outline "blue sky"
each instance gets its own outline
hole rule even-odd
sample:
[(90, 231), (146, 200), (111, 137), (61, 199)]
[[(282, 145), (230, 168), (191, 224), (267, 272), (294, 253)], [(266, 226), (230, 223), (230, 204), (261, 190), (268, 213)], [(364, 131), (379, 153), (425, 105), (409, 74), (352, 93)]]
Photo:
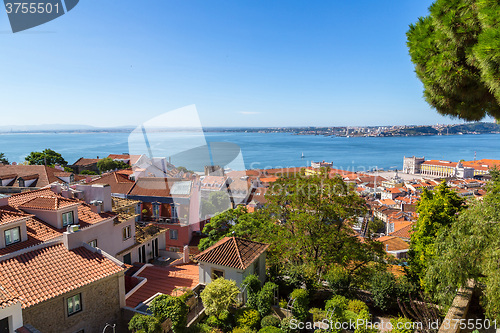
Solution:
[(6, 12), (0, 13), (0, 43), (2, 68), (0, 86), (2, 125), (42, 124), (53, 123), (105, 126), (137, 125), (165, 112), (191, 104), (196, 104), (203, 126), (320, 126), (454, 123), (460, 121), (440, 116), (426, 104), (422, 97), (422, 85), (416, 77), (405, 44), (408, 25), (427, 13), (431, 0), (294, 1), (242, 0), (231, 1), (157, 0), (134, 1), (122, 0), (85, 0), (64, 16), (29, 31), (11, 34)]

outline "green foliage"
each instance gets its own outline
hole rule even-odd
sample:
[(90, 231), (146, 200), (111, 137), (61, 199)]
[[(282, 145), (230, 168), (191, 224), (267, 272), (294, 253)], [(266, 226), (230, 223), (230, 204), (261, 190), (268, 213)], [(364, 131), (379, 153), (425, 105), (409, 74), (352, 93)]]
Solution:
[(194, 293), (192, 289), (186, 288), (178, 288), (175, 290), (182, 290), (184, 293), (182, 295), (178, 296), (179, 300), (180, 298), (182, 302), (187, 302), (187, 300), (193, 296), (194, 296)]
[(236, 314), (236, 323), (238, 327), (248, 327), (253, 329), (257, 329), (259, 327), (260, 321), (260, 316), (258, 311), (253, 309), (249, 309), (243, 308), (245, 309), (239, 309)]
[(199, 323), (197, 324), (192, 326), (188, 328), (188, 333), (209, 333), (212, 331), (212, 327), (204, 323)]
[(393, 274), (389, 272), (385, 271), (382, 271), (375, 273), (370, 282), (370, 287), (369, 291), (371, 292), (374, 305), (383, 311), (387, 311), (396, 304), (397, 295), (397, 291), (396, 280)]
[(288, 303), (287, 302), (285, 299), (280, 299), (279, 302), (279, 307), (284, 309), (286, 308)]
[[(279, 328), (274, 326), (268, 326), (264, 327), (257, 332), (261, 333), (280, 333), (283, 331)], [(279, 320), (278, 321), (279, 323)]]
[(359, 300), (349, 300), (347, 307), (347, 310), (351, 311), (357, 314), (361, 313), (364, 310), (368, 311), (368, 307), (363, 301)]
[[(366, 209), (364, 200), (357, 195), (351, 185), (346, 184), (340, 177), (329, 178), (323, 175), (310, 176), (306, 177), (302, 173), (297, 175), (279, 178), (268, 190), (266, 194), (267, 204), (265, 210), (267, 214), (275, 223), (275, 229), (265, 235), (264, 241), (271, 244), (268, 250), (268, 263), (272, 266), (277, 266), (279, 271), (286, 271), (294, 267), (302, 268), (307, 281), (309, 277), (314, 278), (316, 283), (310, 283), (308, 289), (314, 288), (323, 277), (324, 273), (334, 264), (340, 265), (351, 275), (355, 275), (366, 269), (370, 263), (383, 257), (383, 250), (381, 244), (368, 239), (363, 243), (356, 237), (352, 227), (357, 217), (364, 216)], [(351, 264), (356, 261), (356, 265)]]
[(235, 282), (231, 280), (227, 280), (221, 277), (210, 282), (201, 293), (201, 298), (205, 307), (205, 311), (207, 315), (214, 315), (219, 318), (221, 314), (225, 311), (227, 311), (230, 307), (235, 305), (237, 301), (237, 296), (240, 292), (240, 291)]
[(339, 295), (346, 295), (349, 293), (350, 281), (349, 273), (343, 267), (336, 265), (328, 271), (326, 275), (325, 274), (325, 279), (333, 293)]
[(9, 163), (8, 159), (6, 158), (4, 153), (0, 153), (0, 163), (3, 164), (8, 165)]
[(257, 304), (259, 291), (261, 290), (261, 283), (259, 279), (256, 275), (252, 274), (249, 274), (243, 281), (242, 285), (246, 285), (247, 297), (247, 301), (246, 306), (253, 309), (257, 309)]
[(297, 331), (291, 327), (291, 323), (289, 322), (294, 318), (292, 317), (286, 317), (281, 320), (280, 327), (281, 331), (285, 333), (291, 333)]
[(433, 192), (424, 189), (416, 211), (419, 215), (415, 229), (411, 236), (411, 240), (408, 263), (410, 275), (414, 281), (419, 281), (423, 287), (423, 279), (428, 264), (435, 256), (436, 251), (434, 243), (439, 234), (450, 228), (457, 219), (458, 214), (464, 209), (464, 200), (461, 198), (443, 182), (436, 187)]
[(151, 303), (149, 308), (152, 312), (155, 317), (162, 323), (168, 318), (172, 321), (172, 328), (174, 332), (179, 332), (182, 328), (186, 326), (187, 316), (189, 310), (188, 307), (182, 299), (178, 297), (174, 297), (169, 295), (160, 295), (155, 297)]
[(202, 217), (205, 217), (207, 215), (215, 215), (224, 211), (231, 207), (231, 203), (229, 195), (226, 191), (217, 191), (209, 194), (209, 195), (207, 200), (203, 199), (201, 203), (202, 207)]
[(271, 312), (271, 308), (273, 304), (275, 291), (278, 287), (275, 283), (270, 282), (266, 282), (260, 291), (258, 295), (257, 302), (257, 309), (260, 315), (263, 317), (267, 315)]
[(293, 300), (292, 313), (294, 317), (301, 321), (305, 321), (307, 317), (309, 310), (309, 299), (307, 290), (301, 289), (295, 289), (290, 296)]
[(111, 158), (107, 157), (107, 158), (102, 159), (97, 162), (97, 166), (101, 173), (104, 172), (112, 170), (117, 170), (126, 169), (130, 168), (130, 165), (121, 161), (116, 161)]
[(491, 170), (492, 180), (488, 187), (488, 192), (482, 201), (476, 201), (470, 204), (469, 208), (460, 214), (457, 222), (438, 236), (436, 243), (436, 251), (440, 255), (434, 257), (430, 263), (425, 278), (425, 284), (439, 301), (444, 305), (450, 305), (452, 300), (456, 293), (457, 288), (464, 286), (469, 279), (474, 279), (483, 294), (482, 301), (487, 316), (492, 320), (500, 320), (500, 274), (498, 274), (498, 265), (500, 258), (500, 178), (497, 170)]
[(259, 236), (268, 232), (267, 230), (273, 226), (269, 219), (258, 213), (248, 213), (247, 209), (243, 206), (238, 206), (237, 208), (225, 210), (225, 211), (211, 218), (209, 223), (206, 224), (202, 232), (209, 237), (202, 238), (198, 247), (201, 251), (211, 246), (224, 237), (233, 235), (238, 237), (247, 238), (251, 238), (255, 240), (259, 240)]
[(79, 173), (82, 175), (97, 175), (97, 173), (93, 171), (89, 170), (83, 170)]
[(212, 315), (207, 318), (206, 323), (208, 325), (211, 327), (220, 329), (225, 332), (230, 331), (231, 331), (232, 328), (234, 323), (233, 320), (233, 315), (228, 311), (223, 311), (219, 316), (219, 317)]
[(53, 165), (58, 164), (62, 166), (66, 166), (68, 164), (66, 160), (62, 157), (62, 155), (50, 149), (46, 149), (41, 152), (32, 152), (24, 159), (31, 165)]
[(339, 314), (343, 313), (347, 309), (349, 302), (349, 300), (345, 297), (340, 295), (336, 295), (326, 302), (325, 306), (325, 310), (328, 311), (334, 311), (334, 312)]
[(309, 312), (311, 313), (313, 317), (313, 321), (316, 322), (323, 321), (321, 320), (327, 319), (327, 316), (325, 311), (319, 308), (311, 308)]
[(500, 10), (500, 4), (494, 0), (436, 0), (430, 7), (428, 16), (419, 18), (418, 22), (412, 25), (407, 33), (409, 52), (417, 75), (424, 85), (424, 96), (428, 103), (441, 114), (476, 122), (486, 116), (500, 119), (500, 83), (498, 79), (500, 75), (500, 22), (497, 17)]
[(271, 326), (278, 327), (279, 327), (281, 321), (279, 320), (281, 319), (273, 315), (268, 315), (264, 317), (263, 317), (261, 321), (261, 327)]
[(372, 316), (371, 315), (367, 310), (362, 310), (364, 311), (361, 311), (357, 318), (356, 323), (356, 328), (354, 332), (355, 333), (377, 333), (378, 331), (377, 329), (373, 328), (367, 327), (366, 323), (371, 321)]
[(413, 333), (413, 325), (411, 320), (407, 318), (403, 317), (399, 317), (397, 318), (391, 318), (390, 321), (392, 328), (391, 332), (394, 333)]
[(249, 327), (237, 327), (232, 330), (232, 333), (254, 333), (257, 332)]
[(142, 333), (161, 333), (161, 324), (157, 318), (150, 316), (138, 314), (135, 314), (130, 321), (128, 325), (128, 329), (133, 332)]

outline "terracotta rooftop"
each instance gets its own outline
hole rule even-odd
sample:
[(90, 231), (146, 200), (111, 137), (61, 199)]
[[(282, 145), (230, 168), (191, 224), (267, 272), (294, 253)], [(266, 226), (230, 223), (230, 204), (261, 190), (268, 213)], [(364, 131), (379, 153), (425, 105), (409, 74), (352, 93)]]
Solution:
[(20, 296), (23, 308), (26, 308), (102, 279), (120, 272), (125, 269), (99, 254), (82, 247), (70, 251), (62, 244), (56, 244), (26, 253), (0, 262), (0, 285), (7, 285), (13, 288)]
[[(150, 177), (145, 177), (137, 179), (134, 185), (128, 193), (128, 195), (137, 196), (147, 196), (164, 197), (168, 197), (172, 196), (171, 191), (175, 184), (183, 181), (178, 178), (172, 178)], [(176, 196), (180, 196), (178, 193)]]
[(19, 302), (20, 302), (20, 298), (17, 292), (11, 287), (10, 283), (7, 284), (9, 285), (0, 285), (0, 309), (2, 309), (10, 306)]
[(236, 237), (226, 237), (194, 257), (195, 260), (199, 261), (243, 270), (250, 266), (269, 246), (268, 244), (260, 243)]
[(86, 158), (80, 157), (74, 164), (73, 162), (73, 166), (86, 166), (97, 163), (100, 159), (96, 158), (97, 159)]
[(380, 242), (384, 245), (384, 250), (389, 251), (401, 251), (408, 250), (409, 248), (409, 244), (400, 238), (393, 236), (385, 236), (375, 239)]
[(153, 266), (147, 267), (136, 276), (142, 277), (147, 279), (147, 282), (126, 299), (126, 305), (130, 307), (134, 308), (140, 303), (145, 301), (157, 293), (161, 293), (169, 295), (173, 295), (176, 288), (186, 287), (192, 289), (199, 283), (199, 275), (198, 266), (195, 264), (185, 264), (187, 265), (182, 265), (166, 267)]
[(31, 216), (31, 215), (13, 211), (11, 210), (4, 210), (0, 208), (0, 225), (2, 225), (7, 224), (11, 222), (20, 220), (25, 218)]
[(44, 196), (39, 196), (27, 201), (17, 207), (22, 209), (25, 208), (33, 209), (52, 210), (58, 210), (64, 207), (75, 205), (80, 203), (72, 200), (57, 196), (52, 196), (48, 197)]
[(134, 181), (130, 180), (127, 176), (121, 173), (117, 172), (113, 172), (104, 175), (97, 179), (90, 182), (89, 184), (106, 184), (110, 185), (112, 193), (116, 193), (127, 194), (134, 185)]
[(391, 236), (408, 239), (410, 239), (412, 233), (413, 223), (410, 224), (405, 226), (389, 234)]
[(5, 179), (11, 179), (9, 178), (4, 178), (6, 176), (10, 176), (14, 175), (17, 177), (6, 186), (19, 187), (18, 179), (22, 178), (25, 180), (36, 180), (29, 187), (44, 187), (52, 183), (57, 181), (61, 182), (63, 180), (58, 177), (69, 177), (70, 173), (66, 173), (60, 170), (42, 165), (0, 165), (0, 177)]

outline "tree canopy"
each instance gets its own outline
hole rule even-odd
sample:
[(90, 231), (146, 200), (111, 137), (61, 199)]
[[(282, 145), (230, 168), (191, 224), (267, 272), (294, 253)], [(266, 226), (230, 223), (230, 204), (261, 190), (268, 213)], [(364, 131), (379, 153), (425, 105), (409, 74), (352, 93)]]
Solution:
[(435, 243), (436, 239), (440, 233), (449, 228), (457, 219), (458, 213), (464, 209), (464, 200), (462, 199), (443, 182), (432, 191), (424, 189), (417, 207), (417, 212), (419, 215), (413, 234), (411, 236), (411, 241), (409, 255), (409, 270), (414, 281), (419, 280), (423, 285), (423, 277), (429, 261), (436, 255)]
[(492, 319), (500, 320), (500, 276), (499, 272), (500, 252), (500, 179), (498, 171), (491, 172), (494, 179), (489, 186), (488, 193), (482, 201), (473, 201), (466, 210), (461, 213), (458, 219), (449, 229), (445, 229), (438, 237), (435, 245), (438, 256), (433, 257), (426, 272), (425, 279), (426, 284), (432, 290), (439, 300), (445, 304), (450, 304), (455, 294), (456, 289), (464, 285), (470, 279), (474, 279), (483, 291), (483, 303), (487, 316)]
[(4, 153), (0, 153), (0, 163), (5, 164), (9, 164), (9, 162), (7, 158), (6, 158)]
[(267, 242), (271, 244), (268, 253), (268, 260), (270, 264), (286, 269), (290, 267), (299, 267), (303, 275), (307, 272), (316, 279), (322, 279), (323, 274), (334, 265), (339, 265), (344, 268), (350, 279), (354, 275), (360, 276), (360, 273), (378, 258), (383, 258), (384, 254), (381, 243), (372, 240), (368, 238), (361, 242), (352, 227), (356, 223), (358, 218), (366, 216), (366, 209), (364, 200), (356, 194), (354, 190), (339, 177), (332, 178), (322, 175), (309, 177), (299, 174), (294, 176), (279, 178), (269, 190), (266, 195), (267, 205), (265, 209), (276, 228), (271, 232), (266, 232)]
[(131, 167), (128, 164), (121, 161), (116, 161), (111, 158), (107, 157), (98, 161), (97, 164), (98, 169), (102, 172), (113, 170), (127, 169)]
[(417, 75), (424, 85), (424, 96), (427, 102), (441, 114), (459, 118), (470, 121), (477, 121), (489, 115), (500, 120), (500, 35), (500, 4), (494, 0), (436, 0), (430, 7), (428, 16), (419, 18), (418, 22), (411, 25), (407, 35), (407, 43), (412, 61)]
[(58, 153), (51, 149), (46, 149), (41, 152), (32, 152), (24, 159), (31, 165), (53, 165), (58, 164), (62, 166), (65, 166), (69, 163), (65, 160), (60, 153)]

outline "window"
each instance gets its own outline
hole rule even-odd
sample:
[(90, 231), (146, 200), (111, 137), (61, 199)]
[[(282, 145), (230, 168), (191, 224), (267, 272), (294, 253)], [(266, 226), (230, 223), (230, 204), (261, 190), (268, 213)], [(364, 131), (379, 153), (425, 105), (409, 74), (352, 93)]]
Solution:
[(97, 248), (97, 239), (93, 239), (95, 240), (90, 240), (92, 241), (88, 242), (88, 246), (89, 245), (94, 248)]
[(123, 231), (123, 240), (126, 240), (130, 238), (131, 236), (131, 227), (129, 226), (127, 226), (122, 229)]
[(81, 294), (78, 294), (71, 297), (67, 298), (67, 302), (68, 316), (69, 316), (81, 311), (82, 310), (81, 303)]
[(257, 260), (255, 260), (254, 265), (254, 274), (258, 277), (260, 277), (260, 261), (259, 259), (261, 258), (257, 258)]
[(170, 235), (170, 239), (173, 240), (177, 240), (178, 238), (178, 230), (172, 229), (169, 231)]
[(214, 280), (220, 277), (224, 277), (224, 272), (223, 270), (219, 270), (213, 269), (212, 272), (212, 280)]
[(72, 224), (74, 223), (73, 212), (71, 211), (62, 214), (63, 226), (73, 225)]
[(16, 228), (9, 229), (4, 231), (5, 240), (5, 244), (8, 245), (15, 243), (20, 242), (20, 228), (18, 227), (14, 227)]

